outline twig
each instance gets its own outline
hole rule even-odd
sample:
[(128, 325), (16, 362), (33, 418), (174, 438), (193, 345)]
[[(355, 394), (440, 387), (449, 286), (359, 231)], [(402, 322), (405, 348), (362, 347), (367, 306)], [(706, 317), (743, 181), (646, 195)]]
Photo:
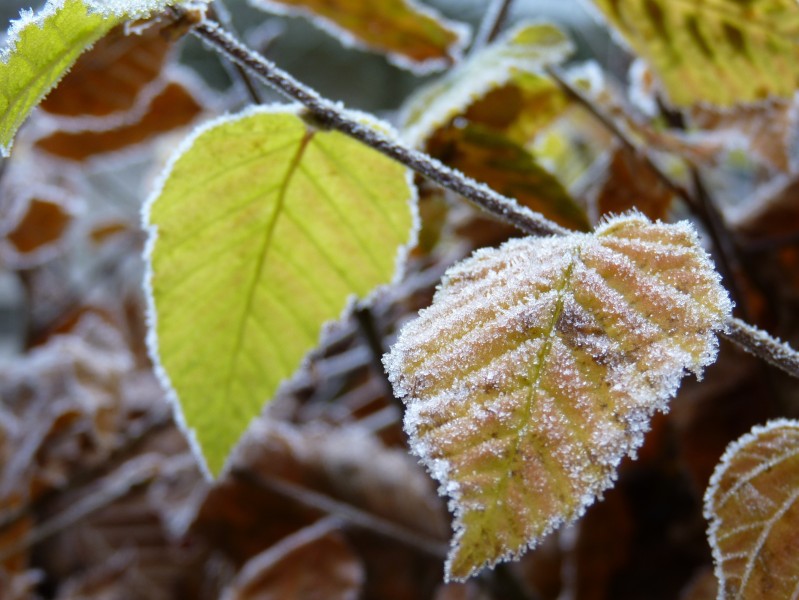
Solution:
[(584, 108), (621, 143), (626, 150), (640, 159), (672, 193), (681, 199), (702, 222), (714, 246), (718, 251), (719, 269), (728, 284), (731, 295), (742, 311), (745, 318), (750, 319), (751, 315), (744, 292), (745, 286), (742, 275), (743, 271), (734, 243), (726, 233), (714, 203), (702, 181), (697, 167), (684, 157), (690, 168), (692, 183), (695, 194), (676, 182), (653, 161), (646, 150), (639, 147), (610, 116), (606, 114), (578, 89), (560, 75), (556, 68), (546, 67), (546, 72), (569, 97)]
[(383, 133), (363, 125), (343, 107), (326, 99), (279, 68), (272, 62), (252, 51), (213, 21), (203, 21), (194, 28), (193, 33), (208, 44), (247, 69), (283, 94), (303, 104), (310, 114), (324, 126), (340, 131), (392, 158), (441, 185), (463, 196), (488, 212), (505, 220), (528, 234), (537, 235), (567, 234), (568, 230), (485, 186), (423, 153), (408, 147)]
[(787, 344), (763, 331), (737, 318), (731, 318), (727, 324), (729, 330), (721, 335), (745, 350), (794, 377), (799, 378), (799, 353)]
[(472, 54), (489, 44), (497, 37), (506, 19), (513, 1), (514, 0), (492, 0), (485, 13), (470, 50)]
[[(412, 149), (382, 133), (362, 125), (341, 106), (323, 98), (317, 93), (280, 69), (274, 64), (249, 49), (212, 21), (203, 21), (194, 28), (193, 33), (214, 48), (233, 59), (285, 95), (302, 103), (314, 117), (325, 125), (348, 135), (394, 159), (448, 189), (461, 195), (487, 211), (529, 234), (538, 235), (566, 235), (570, 231), (483, 185), (421, 152)], [(737, 327), (732, 321), (729, 328), (737, 333), (726, 337), (743, 348), (753, 352), (764, 345), (767, 334), (740, 321), (746, 328)], [(794, 376), (799, 377), (799, 369), (795, 368), (794, 361), (799, 364), (799, 353), (776, 340), (771, 340), (773, 346), (782, 348), (781, 352), (771, 353), (767, 360)], [(668, 176), (653, 165), (655, 171), (670, 188), (694, 208), (696, 204), (689, 192), (671, 180)], [(586, 108), (599, 115), (589, 100), (583, 98)], [(614, 126), (623, 139), (628, 139), (608, 118), (607, 123)], [(576, 89), (578, 99), (583, 96)]]
[(242, 468), (235, 468), (230, 471), (232, 476), (255, 486), (272, 492), (306, 506), (336, 517), (349, 524), (402, 543), (434, 558), (443, 559), (447, 553), (447, 546), (437, 540), (429, 539), (418, 533), (319, 493), (286, 481), (265, 477)]
[[(249, 74), (240, 64), (234, 62), (229, 65), (232, 67), (232, 74), (244, 87), (251, 100), (256, 104), (263, 104), (264, 100), (251, 78)], [(232, 23), (232, 19), (227, 7), (222, 0), (214, 0), (213, 4), (209, 7), (209, 14), (218, 21), (230, 31), (235, 31)]]
[(382, 360), (382, 356), (386, 351), (381, 342), (383, 336), (379, 334), (375, 321), (374, 316), (370, 308), (365, 307), (359, 307), (353, 312), (353, 316), (358, 324), (360, 332), (370, 351), (371, 363), (375, 376), (380, 378), (382, 387), (387, 400), (397, 402), (401, 411), (404, 407), (401, 402), (396, 399), (393, 390), (393, 388), (386, 375)]
[(114, 482), (106, 488), (97, 493), (86, 496), (56, 516), (36, 527), (19, 540), (7, 546), (0, 548), (0, 563), (61, 532), (90, 515), (112, 504), (118, 500), (150, 484), (157, 474), (155, 469), (148, 466), (122, 481)]

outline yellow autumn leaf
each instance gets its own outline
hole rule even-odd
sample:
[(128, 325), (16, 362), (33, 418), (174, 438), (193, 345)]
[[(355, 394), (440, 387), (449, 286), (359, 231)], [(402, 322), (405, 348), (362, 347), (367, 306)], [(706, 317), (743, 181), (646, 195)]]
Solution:
[(731, 313), (731, 303), (691, 225), (652, 223), (640, 215), (612, 218), (590, 234), (512, 240), (498, 249), (484, 249), (448, 271), (431, 307), (403, 329), (385, 362), (396, 395), (407, 403), (405, 426), (413, 449), (451, 499), (455, 533), (445, 571), (448, 579), (464, 580), (483, 567), (517, 556), (559, 525), (575, 520), (613, 482), (619, 461), (640, 446), (651, 416), (674, 394), (686, 369), (698, 374), (716, 358), (717, 332)]
[(713, 553), (716, 575), (719, 582), (719, 599), (751, 600), (769, 598), (795, 598), (799, 592), (799, 449), (799, 422), (780, 419), (755, 428), (728, 447), (712, 477), (705, 496), (705, 516), (710, 522), (708, 537)]
[(634, 50), (652, 65), (673, 103), (680, 106), (687, 106), (702, 101), (722, 106), (762, 100), (770, 96), (789, 97), (799, 86), (799, 4), (794, 0), (716, 0), (709, 2), (690, 0), (593, 0), (606, 19), (618, 30)]

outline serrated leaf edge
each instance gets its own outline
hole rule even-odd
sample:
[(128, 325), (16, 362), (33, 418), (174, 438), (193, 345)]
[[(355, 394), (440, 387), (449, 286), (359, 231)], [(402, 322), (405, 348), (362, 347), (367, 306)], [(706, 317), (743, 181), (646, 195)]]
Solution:
[[(217, 127), (260, 114), (288, 114), (301, 115), (305, 109), (300, 104), (273, 104), (269, 105), (254, 105), (234, 115), (226, 114), (210, 120), (197, 127), (176, 147), (153, 185), (153, 189), (141, 208), (141, 221), (143, 230), (148, 234), (142, 255), (145, 266), (143, 289), (146, 302), (145, 314), (147, 351), (153, 365), (153, 370), (172, 409), (175, 423), (184, 435), (203, 475), (209, 481), (215, 481), (194, 430), (186, 421), (177, 392), (166, 369), (161, 361), (157, 332), (157, 313), (152, 282), (154, 273), (151, 260), (158, 238), (158, 226), (151, 223), (151, 209), (160, 196), (178, 160), (193, 147), (194, 143), (205, 133)], [(408, 255), (417, 242), (421, 224), (418, 208), (418, 194), (415, 186), (413, 172), (406, 168), (406, 182), (410, 193), (408, 201), (412, 217), (412, 225), (407, 243), (399, 247), (395, 260), (394, 276), (389, 283), (376, 287), (366, 298), (360, 299), (353, 293), (349, 295), (339, 319), (346, 317), (358, 306), (368, 306), (387, 288), (397, 283), (403, 278)], [(395, 130), (387, 123), (377, 120), (374, 116), (357, 111), (347, 110), (348, 114), (360, 122), (378, 128), (395, 137)], [(236, 452), (235, 447), (226, 459), (222, 472), (229, 467)], [(296, 374), (308, 364), (312, 350), (297, 367)], [(319, 338), (323, 338), (325, 331), (335, 320), (324, 324), (320, 329)], [(289, 384), (292, 377), (281, 383), (274, 394), (278, 395), (283, 387)]]

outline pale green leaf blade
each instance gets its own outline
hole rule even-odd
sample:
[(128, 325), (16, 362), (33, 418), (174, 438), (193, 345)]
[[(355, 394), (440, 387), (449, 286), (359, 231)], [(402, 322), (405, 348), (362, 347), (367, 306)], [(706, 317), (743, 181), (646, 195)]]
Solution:
[(249, 0), (253, 7), (279, 14), (307, 16), (313, 24), (336, 35), (343, 43), (383, 53), (393, 64), (422, 74), (446, 68), (459, 61), (469, 37), (468, 28), (465, 24), (447, 20), (430, 8), (422, 6), (413, 0), (337, 0), (333, 2), (326, 0)]
[(795, 598), (799, 589), (799, 562), (795, 559), (799, 548), (799, 421), (779, 419), (757, 427), (728, 446), (715, 470), (705, 495), (705, 517), (709, 520), (708, 539), (712, 550), (719, 587), (718, 599), (753, 600), (764, 598)]
[(29, 113), (50, 89), (54, 87), (82, 52), (122, 21), (121, 17), (90, 13), (86, 4), (81, 0), (48, 0), (47, 4), (36, 16), (26, 14), (12, 26), (7, 44), (0, 55), (0, 154), (8, 156), (15, 133)]
[(619, 461), (640, 446), (651, 416), (674, 394), (686, 369), (698, 373), (715, 359), (718, 341), (715, 332), (722, 328), (731, 311), (730, 301), (694, 231), (687, 223), (666, 226), (635, 215), (618, 217), (603, 224), (594, 233), (514, 240), (497, 249), (484, 249), (448, 271), (431, 307), (404, 328), (385, 361), (396, 395), (406, 402), (405, 426), (414, 452), (441, 484), (440, 491), (450, 497), (455, 534), (446, 567), (448, 579), (464, 579), (484, 567), (516, 556), (562, 523), (572, 522), (613, 482)]
[(709, 3), (692, 0), (593, 0), (606, 19), (617, 29), (633, 49), (653, 66), (673, 103), (679, 106), (686, 106), (702, 101), (725, 107), (740, 103), (759, 101), (771, 96), (788, 97), (799, 87), (799, 4), (794, 0), (715, 0)]
[[(412, 96), (403, 109), (403, 135), (412, 145), (421, 146), (434, 131), (465, 111), (492, 91), (508, 86), (515, 88), (511, 93), (520, 95), (524, 102), (536, 107), (535, 119), (539, 122), (554, 118), (566, 103), (555, 84), (540, 74), (545, 66), (560, 63), (572, 53), (574, 47), (566, 35), (554, 25), (543, 23), (523, 23), (510, 30), (494, 43), (485, 48), (438, 80), (423, 88)], [(529, 133), (530, 123), (521, 129)], [(546, 115), (542, 114), (542, 108), (546, 108)], [(522, 143), (528, 140), (516, 140)]]
[(293, 374), (308, 351), (316, 345), (323, 324), (342, 315), (353, 294), (364, 299), (376, 286), (390, 282), (409, 243), (415, 235), (415, 193), (406, 169), (379, 153), (335, 131), (313, 131), (291, 110), (260, 108), (210, 124), (193, 135), (176, 156), (166, 174), (162, 190), (150, 201), (145, 219), (150, 231), (148, 284), (151, 292), (151, 347), (180, 402), (180, 411), (211, 472), (217, 475), (234, 443), (282, 382)]

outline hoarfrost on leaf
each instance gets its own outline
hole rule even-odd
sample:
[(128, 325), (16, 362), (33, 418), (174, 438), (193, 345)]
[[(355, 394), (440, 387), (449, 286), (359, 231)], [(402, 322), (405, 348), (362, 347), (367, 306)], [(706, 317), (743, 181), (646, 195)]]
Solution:
[(779, 419), (757, 427), (728, 446), (713, 475), (705, 495), (705, 516), (709, 521), (708, 539), (712, 550), (719, 587), (718, 599), (795, 598), (799, 587), (799, 564), (796, 560), (799, 545), (799, 421)]
[(574, 521), (613, 482), (618, 461), (639, 448), (653, 412), (665, 409), (686, 369), (698, 374), (716, 358), (718, 332), (731, 314), (731, 302), (690, 224), (655, 224), (638, 214), (609, 219), (592, 234), (512, 240), (498, 249), (484, 249), (448, 271), (432, 305), (404, 329), (384, 361), (395, 392), (407, 405), (405, 424), (413, 449), (450, 498), (455, 534), (446, 567), (446, 578), (463, 580), (485, 566), (515, 557), (562, 523)]

